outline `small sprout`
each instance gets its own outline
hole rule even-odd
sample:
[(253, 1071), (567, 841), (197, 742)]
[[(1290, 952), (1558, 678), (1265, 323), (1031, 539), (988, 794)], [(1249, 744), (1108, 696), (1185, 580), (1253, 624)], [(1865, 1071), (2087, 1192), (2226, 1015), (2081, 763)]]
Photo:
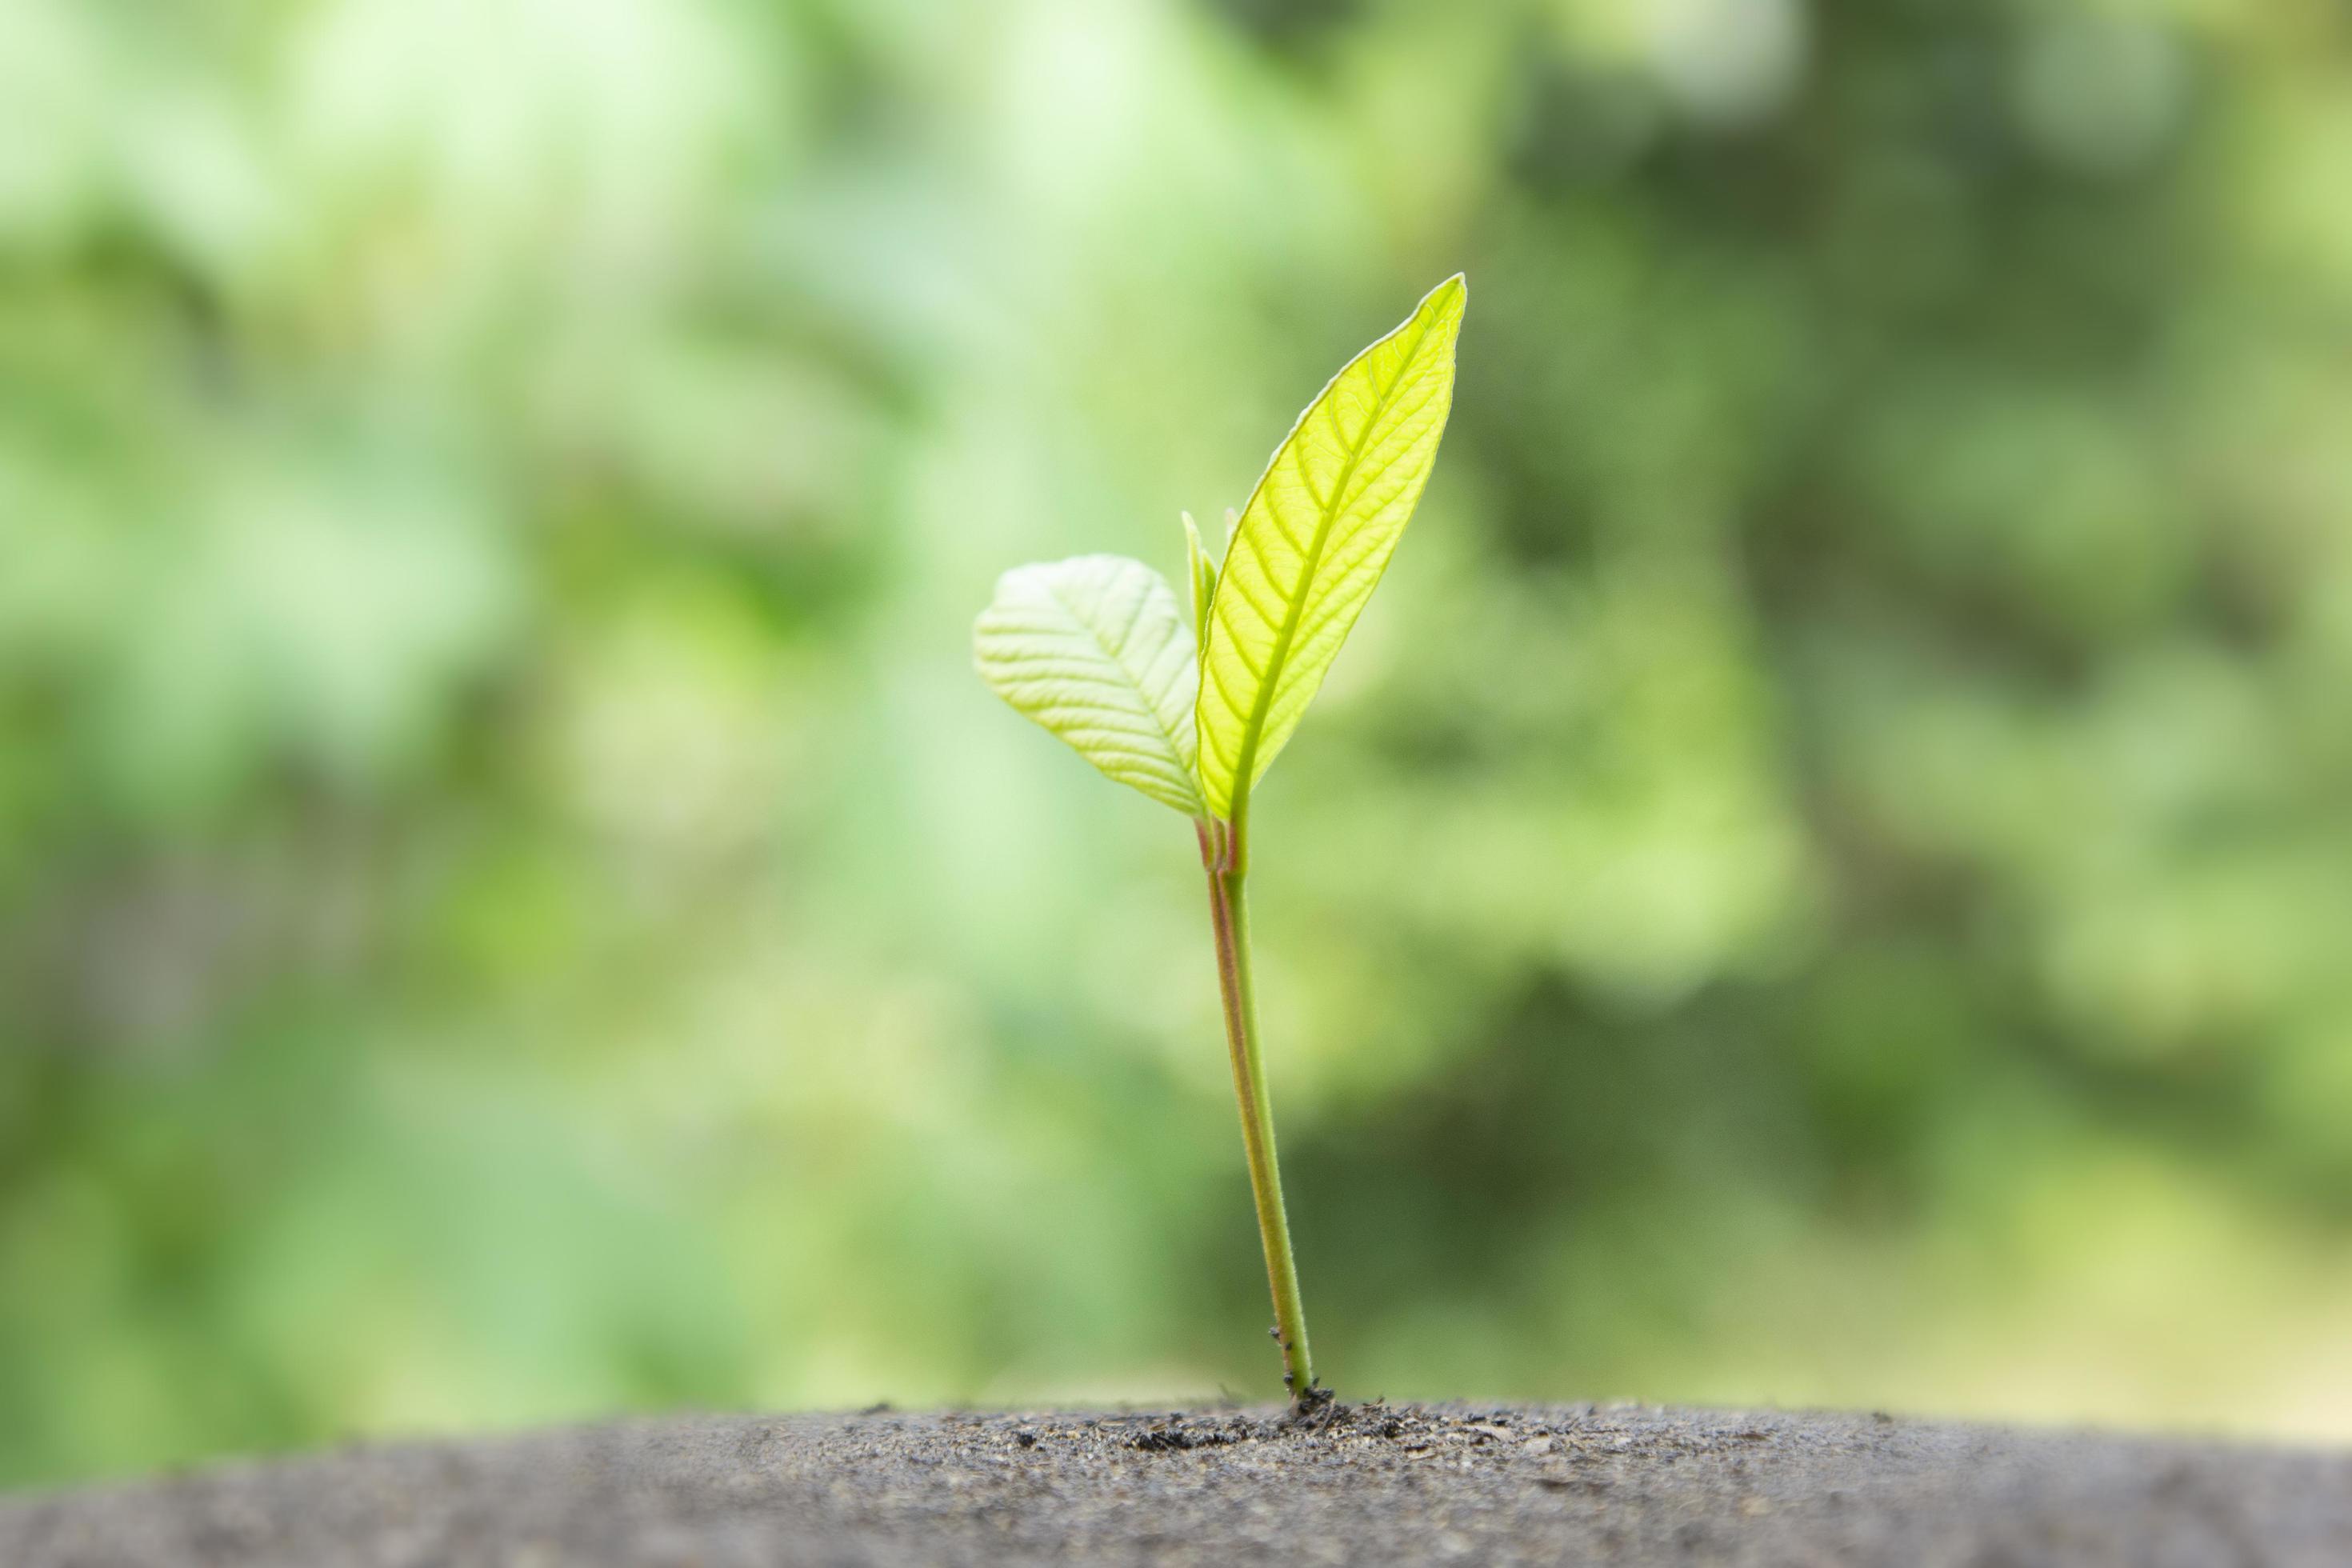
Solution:
[[(1198, 626), (1206, 621), (1213, 596), (1218, 568), (1215, 560), (1207, 553), (1190, 511), (1180, 514), (1187, 538), (1190, 579), (1192, 591), (1193, 626)], [(1229, 528), (1227, 539), (1230, 547), (1231, 531)]]
[(1459, 274), (1428, 294), (1407, 321), (1351, 360), (1303, 411), (1239, 513), (1229, 510), (1223, 563), (1210, 558), (1191, 514), (1183, 514), (1192, 626), (1184, 624), (1178, 595), (1156, 571), (1121, 556), (1090, 555), (1006, 572), (974, 627), (975, 663), (982, 678), (1013, 707), (1059, 736), (1104, 773), (1192, 818), (1208, 883), (1228, 1045), (1287, 1385), (1297, 1411), (1328, 1402), (1314, 1375), (1280, 1185), (1252, 970), (1245, 885), (1251, 792), (1297, 725), (1389, 562), (1432, 470), (1449, 411), (1466, 287)]

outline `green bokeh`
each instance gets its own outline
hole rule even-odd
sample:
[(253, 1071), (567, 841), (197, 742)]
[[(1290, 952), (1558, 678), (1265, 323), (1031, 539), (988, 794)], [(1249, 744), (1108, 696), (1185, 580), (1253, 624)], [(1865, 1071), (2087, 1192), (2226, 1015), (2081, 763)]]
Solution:
[(1254, 879), (1271, 1063), (1318, 1359), (1344, 1394), (1781, 1400), (2352, 1436), (2352, 15), (2221, 0), (0, 0), (0, 1483), (47, 1482), (355, 1436), (508, 1426), (650, 1407), (1270, 1395), (1276, 1377), (1191, 834), (1001, 709), (968, 669), (967, 625), (1003, 566), (1092, 549), (1181, 569), (1178, 508), (1220, 516), (1324, 376), (1456, 268), (1473, 287), (1453, 432), (1398, 566), (1258, 803)]

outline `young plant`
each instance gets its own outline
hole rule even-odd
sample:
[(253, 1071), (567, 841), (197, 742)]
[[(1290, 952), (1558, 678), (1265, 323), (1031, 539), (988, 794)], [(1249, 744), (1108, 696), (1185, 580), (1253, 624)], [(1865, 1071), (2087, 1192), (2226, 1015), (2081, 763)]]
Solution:
[(1251, 792), (1291, 735), (1389, 562), (1431, 472), (1449, 411), (1466, 285), (1459, 274), (1427, 294), (1408, 320), (1347, 364), (1297, 417), (1238, 517), (1231, 512), (1223, 564), (1210, 557), (1189, 514), (1185, 515), (1192, 627), (1186, 626), (1177, 595), (1159, 574), (1133, 559), (1095, 554), (1006, 572), (973, 631), (980, 675), (1013, 707), (1066, 742), (1102, 772), (1192, 818), (1204, 867), (1233, 1074), (1286, 1375), (1296, 1409), (1319, 1403), (1280, 1184), (1252, 967), (1245, 880), (1251, 857)]

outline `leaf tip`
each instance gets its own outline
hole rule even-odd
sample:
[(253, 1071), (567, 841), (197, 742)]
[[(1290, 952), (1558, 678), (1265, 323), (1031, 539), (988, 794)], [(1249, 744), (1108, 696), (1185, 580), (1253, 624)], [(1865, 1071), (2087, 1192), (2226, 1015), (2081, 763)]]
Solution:
[(1466, 273), (1458, 271), (1433, 288), (1423, 300), (1423, 308), (1455, 321), (1459, 320), (1466, 310), (1467, 290)]

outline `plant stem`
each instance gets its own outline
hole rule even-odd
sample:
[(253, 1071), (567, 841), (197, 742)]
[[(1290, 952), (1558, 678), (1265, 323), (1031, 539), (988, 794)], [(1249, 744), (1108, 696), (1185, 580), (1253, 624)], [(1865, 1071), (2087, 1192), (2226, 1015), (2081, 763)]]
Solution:
[(1219, 822), (1199, 825), (1203, 864), (1207, 873), (1226, 1030), (1246, 1155), (1276, 1317), (1276, 1335), (1284, 1354), (1286, 1384), (1295, 1408), (1306, 1406), (1315, 1390), (1312, 1364), (1281, 1187), (1272, 1114), (1264, 1069), (1249, 940), (1244, 861), (1232, 827)]

